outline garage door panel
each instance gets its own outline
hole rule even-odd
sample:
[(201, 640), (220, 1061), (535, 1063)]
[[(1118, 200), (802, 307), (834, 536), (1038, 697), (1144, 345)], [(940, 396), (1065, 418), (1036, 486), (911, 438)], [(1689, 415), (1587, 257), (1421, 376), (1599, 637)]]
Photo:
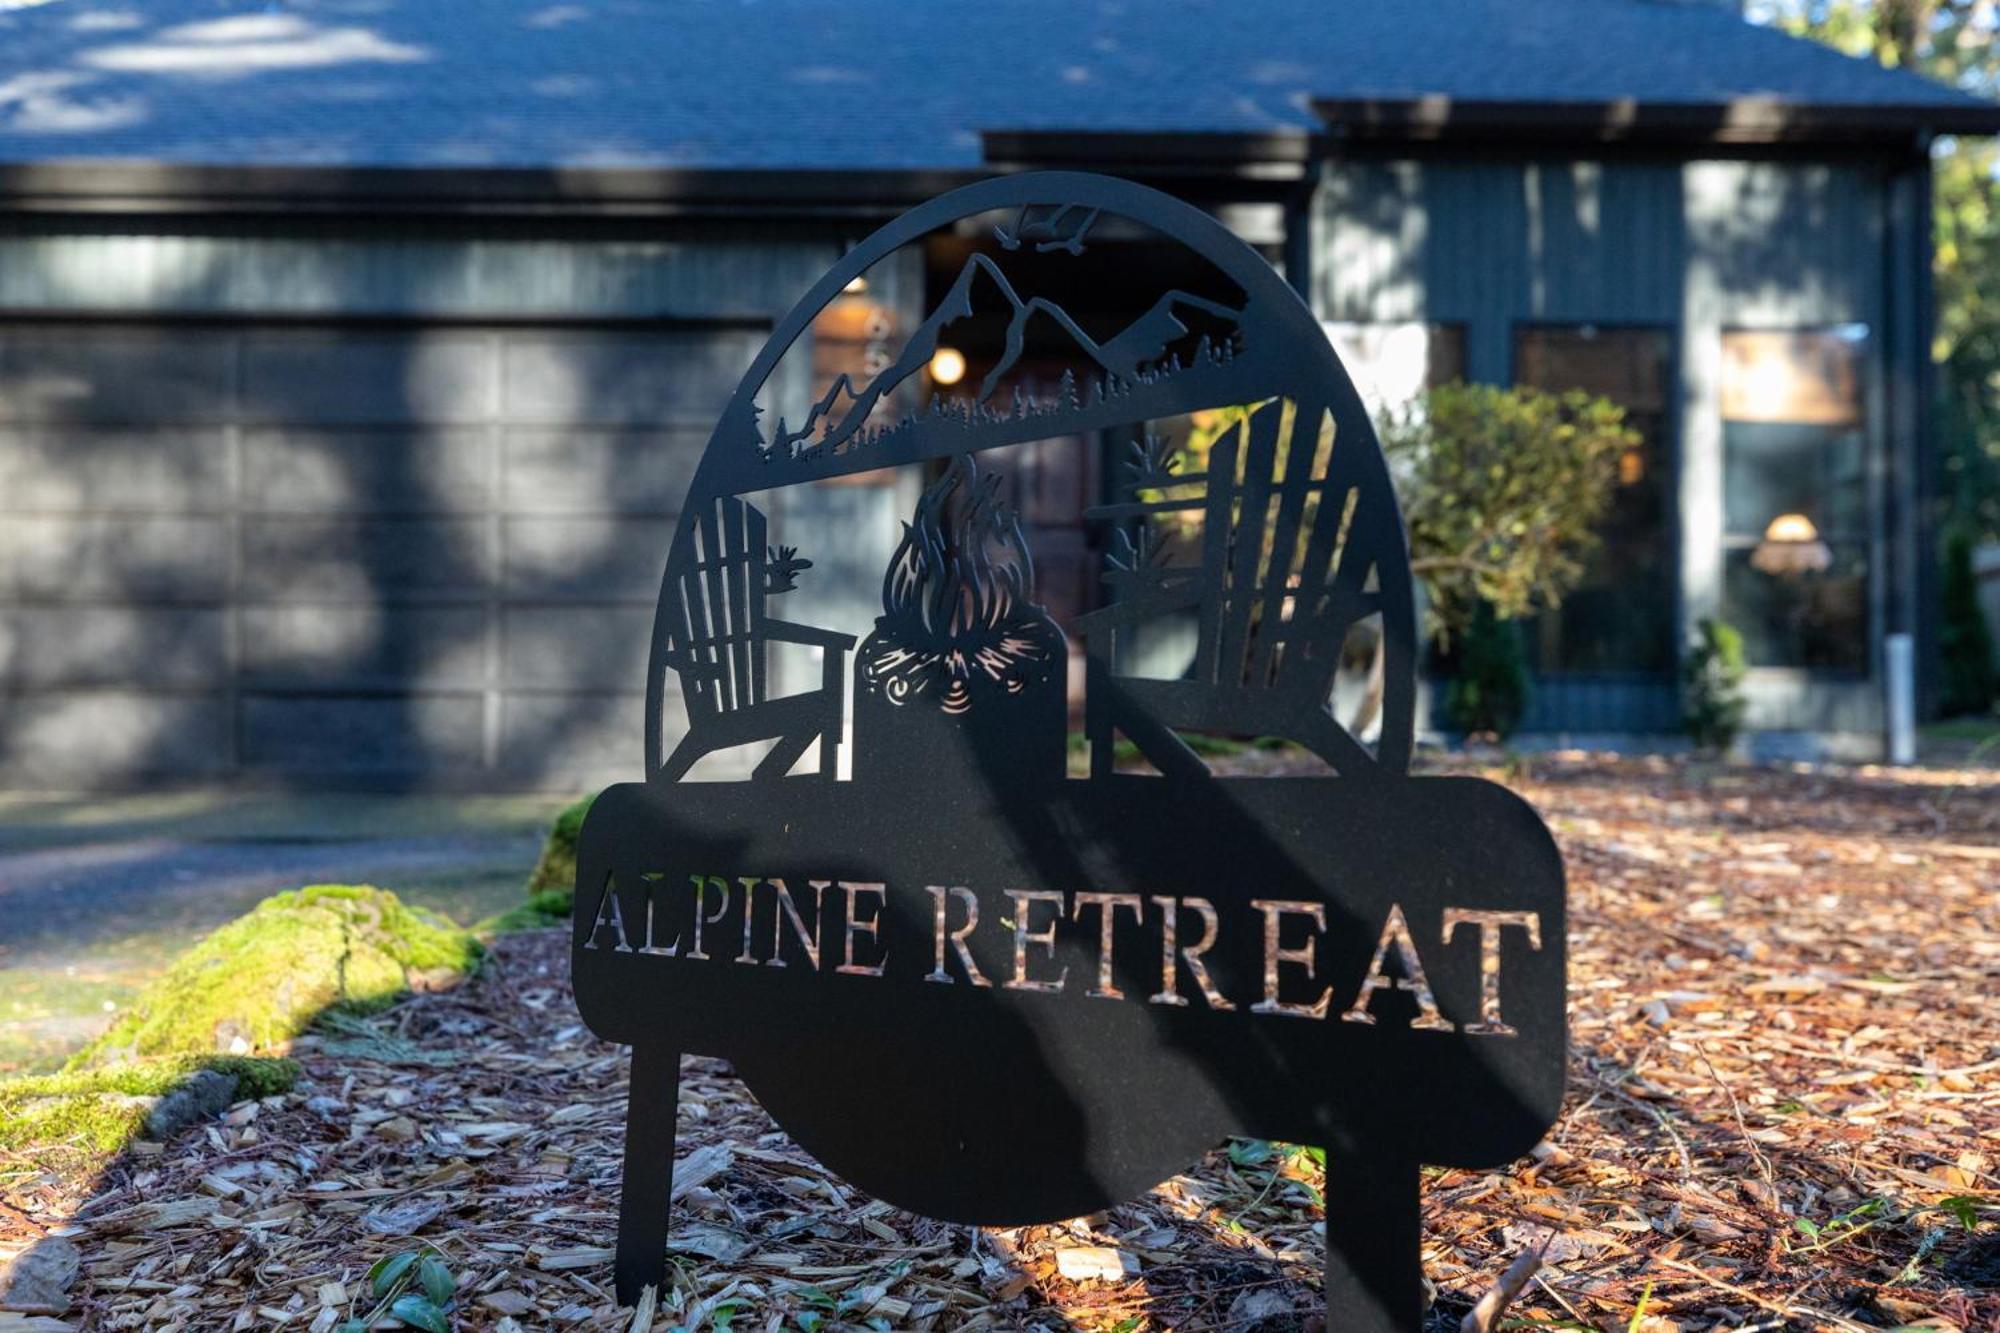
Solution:
[(229, 415), (231, 353), (229, 336), (202, 330), (157, 331), (140, 329), (15, 325), (0, 335), (0, 421), (80, 424), (220, 422)]
[(749, 328), (300, 325), (245, 321), (235, 324), (0, 322), (0, 786), (114, 783), (132, 778), (285, 777), (307, 783), (389, 774), (477, 787), (568, 786), (639, 773), (645, 674), (653, 608), (676, 514), (714, 420), (762, 338)]
[(643, 777), (643, 693), (596, 694), (523, 692), (508, 695), (504, 708), (499, 759), (500, 768), (512, 777), (539, 785), (552, 785), (635, 780)]
[(243, 501), (250, 510), (360, 514), (375, 513), (483, 512), (492, 506), (495, 446), (488, 431), (476, 428), (436, 428), (428, 430), (329, 427), (316, 430), (246, 430), (243, 440)]
[(229, 677), (227, 613), (220, 609), (158, 609), (121, 606), (0, 606), (0, 688), (14, 689), (121, 684), (141, 679), (157, 686), (223, 686)]
[(510, 518), (504, 524), (506, 591), (512, 595), (538, 598), (562, 595), (643, 600), (656, 598), (674, 525), (670, 520), (658, 519), (596, 518)]
[(31, 426), (0, 429), (0, 511), (222, 511), (230, 505), (227, 440), (223, 429), (171, 428), (150, 431)]
[(248, 606), (241, 610), (244, 679), (252, 686), (307, 686), (376, 689), (416, 686), (435, 689), (478, 688), (487, 681), (488, 613), (483, 606), (302, 605)]
[(422, 773), (478, 768), (483, 762), (484, 700), (475, 694), (374, 697), (290, 695), (250, 695), (243, 700), (241, 745), (247, 765), (332, 773), (347, 771)]
[(644, 680), (650, 648), (652, 613), (651, 605), (599, 605), (569, 603), (540, 606), (512, 606), (505, 612), (502, 636), (503, 683), (511, 687), (542, 688), (627, 689)]
[(244, 593), (257, 598), (328, 598), (370, 601), (404, 594), (481, 593), (492, 583), (491, 539), (484, 519), (366, 519), (256, 516), (242, 520)]
[(85, 515), (15, 517), (0, 523), (0, 596), (27, 598), (165, 598), (183, 600), (219, 600), (227, 595), (229, 582), (229, 536), (227, 520), (221, 518)]
[(221, 773), (231, 765), (227, 700), (223, 694), (165, 695), (129, 690), (40, 691), (0, 697), (0, 772), (10, 785), (49, 789), (68, 783), (114, 782), (137, 777), (167, 775), (183, 779)]
[(559, 423), (652, 426), (674, 423), (698, 428), (711, 425), (726, 404), (733, 383), (753, 361), (761, 338), (745, 333), (717, 334), (555, 333), (509, 335), (504, 354), (504, 415), (524, 424)]
[(488, 335), (474, 333), (386, 334), (258, 331), (246, 336), (241, 411), (244, 420), (315, 424), (391, 424), (480, 421), (490, 417), (495, 401), (495, 364)]
[(665, 516), (678, 512), (708, 435), (701, 430), (560, 430), (517, 428), (507, 430), (504, 444), (506, 508), (516, 513), (646, 513)]

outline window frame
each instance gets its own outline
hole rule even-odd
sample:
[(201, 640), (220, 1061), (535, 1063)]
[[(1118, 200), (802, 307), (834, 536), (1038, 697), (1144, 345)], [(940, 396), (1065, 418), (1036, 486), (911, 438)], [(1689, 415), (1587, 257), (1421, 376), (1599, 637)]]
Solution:
[(1732, 320), (1714, 326), (1715, 381), (1713, 386), (1716, 564), (1714, 603), (1718, 617), (1723, 613), (1727, 560), (1733, 551), (1754, 549), (1762, 535), (1746, 540), (1730, 533), (1726, 515), (1727, 430), (1732, 421), (1722, 413), (1724, 344), (1732, 334), (1794, 335), (1835, 333), (1846, 328), (1860, 330), (1856, 388), (1861, 399), (1856, 429), (1861, 433), (1864, 519), (1859, 532), (1838, 534), (1839, 540), (1862, 543), (1868, 557), (1864, 593), (1863, 651), (1859, 667), (1812, 666), (1791, 664), (1747, 664), (1747, 679), (1751, 685), (1870, 684), (1879, 672), (1879, 644), (1886, 619), (1886, 539), (1887, 457), (1885, 360), (1886, 341), (1882, 326), (1869, 320), (1828, 318), (1813, 320)]
[(1671, 319), (1620, 318), (1595, 319), (1581, 318), (1556, 319), (1543, 316), (1508, 321), (1508, 384), (1527, 388), (1522, 376), (1524, 335), (1538, 331), (1597, 331), (1653, 334), (1662, 337), (1666, 351), (1663, 373), (1665, 400), (1661, 410), (1660, 464), (1663, 475), (1660, 487), (1662, 556), (1667, 592), (1668, 661), (1659, 669), (1535, 669), (1538, 678), (1554, 682), (1625, 684), (1672, 682), (1685, 652), (1688, 598), (1684, 568), (1685, 532), (1681, 499), (1684, 458), (1683, 422), (1686, 410), (1683, 325)]

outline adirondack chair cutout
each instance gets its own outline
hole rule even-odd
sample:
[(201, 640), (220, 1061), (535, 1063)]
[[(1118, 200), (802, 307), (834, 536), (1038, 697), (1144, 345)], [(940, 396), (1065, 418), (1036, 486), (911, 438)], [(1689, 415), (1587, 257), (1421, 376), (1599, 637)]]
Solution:
[[(1155, 440), (1138, 446), (1114, 483), (1113, 502), (1087, 510), (1089, 518), (1128, 521), (1184, 512), (1203, 518), (1200, 564), (1166, 563), (1159, 542), (1123, 536), (1108, 581), (1122, 596), (1076, 621), (1087, 645), (1085, 728), (1094, 776), (1112, 772), (1114, 737), (1122, 732), (1162, 774), (1199, 774), (1207, 770), (1176, 730), (1285, 737), (1310, 749), (1341, 775), (1379, 766), (1399, 772), (1408, 755), (1395, 727), (1383, 728), (1383, 754), (1372, 754), (1328, 709), (1349, 631), (1384, 608), (1374, 577), (1378, 556), (1401, 547), (1396, 515), (1365, 503), (1366, 490), (1336, 441), (1330, 452), (1320, 446), (1323, 410), (1302, 402), (1291, 415), (1289, 448), (1280, 449), (1286, 404), (1274, 399), (1255, 408), (1215, 443), (1205, 473), (1180, 473)], [(1145, 625), (1193, 612), (1198, 628), (1194, 659), (1182, 679), (1162, 680), (1116, 674), (1119, 638)], [(1407, 662), (1377, 661), (1385, 689), (1396, 690)], [(1400, 658), (1401, 636), (1386, 634), (1381, 652)], [(1140, 492), (1169, 496), (1148, 501)]]
[[(857, 641), (853, 635), (770, 617), (765, 609), (768, 597), (790, 591), (795, 572), (808, 564), (766, 547), (767, 519), (758, 509), (739, 498), (724, 496), (694, 515), (696, 559), (670, 582), (662, 605), (667, 624), (663, 665), (679, 676), (688, 722), (688, 733), (668, 758), (662, 776), (677, 781), (707, 754), (774, 738), (778, 743), (756, 764), (754, 778), (784, 778), (817, 738), (820, 743), (817, 776), (831, 781), (837, 774), (847, 653)], [(772, 697), (767, 647), (776, 642), (818, 647), (824, 656), (819, 689)]]

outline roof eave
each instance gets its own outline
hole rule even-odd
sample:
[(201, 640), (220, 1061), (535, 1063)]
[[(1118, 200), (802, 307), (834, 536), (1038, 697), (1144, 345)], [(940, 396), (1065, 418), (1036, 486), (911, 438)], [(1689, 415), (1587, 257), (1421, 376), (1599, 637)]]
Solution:
[(1312, 105), (1334, 140), (1356, 142), (1620, 142), (1726, 146), (1872, 142), (1886, 145), (1922, 143), (1937, 135), (1984, 135), (2000, 133), (2000, 105), (1968, 99), (1955, 102), (1879, 104), (1803, 104), (1771, 98), (1746, 97), (1714, 102), (1646, 103), (1628, 99), (1588, 102), (1472, 100), (1432, 95), (1419, 97), (1315, 99)]
[(1006, 129), (982, 131), (983, 158), (997, 169), (1085, 168), (1139, 177), (1209, 178), (1219, 181), (1285, 184), (1301, 179), (1325, 147), (1326, 135), (1299, 130), (1237, 132), (1043, 129)]
[(444, 166), (394, 167), (199, 165), (135, 160), (77, 159), (0, 164), (0, 210), (21, 212), (438, 214), (549, 216), (575, 215), (644, 217), (890, 215), (943, 191), (994, 174), (987, 168), (881, 169), (699, 169), (636, 167), (499, 168)]

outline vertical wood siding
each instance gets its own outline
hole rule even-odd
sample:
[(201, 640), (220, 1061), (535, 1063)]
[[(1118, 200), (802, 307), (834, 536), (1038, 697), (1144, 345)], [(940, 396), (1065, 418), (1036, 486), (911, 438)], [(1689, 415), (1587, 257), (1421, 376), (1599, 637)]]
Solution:
[[(1722, 471), (1719, 401), (1720, 338), (1724, 328), (1865, 323), (1871, 329), (1869, 398), (1880, 516), (1889, 511), (1886, 439), (1913, 451), (1912, 428), (1888, 429), (1886, 365), (1916, 356), (1907, 316), (1889, 326), (1885, 170), (1871, 165), (1736, 160), (1627, 162), (1505, 158), (1334, 162), (1314, 203), (1312, 297), (1323, 319), (1363, 322), (1420, 320), (1463, 325), (1471, 378), (1509, 383), (1516, 327), (1534, 321), (1656, 325), (1671, 329), (1677, 339), (1681, 388), (1673, 444), (1677, 459), (1682, 628), (1715, 609), (1720, 594)], [(1676, 713), (1670, 687), (1556, 678), (1544, 684), (1529, 724), (1536, 729), (1577, 733), (1671, 729)], [(1882, 715), (1875, 685), (1771, 672), (1753, 690), (1753, 726), (1874, 732)], [(1884, 571), (1890, 568), (1891, 533), (1877, 530), (1874, 633), (1882, 632)]]

